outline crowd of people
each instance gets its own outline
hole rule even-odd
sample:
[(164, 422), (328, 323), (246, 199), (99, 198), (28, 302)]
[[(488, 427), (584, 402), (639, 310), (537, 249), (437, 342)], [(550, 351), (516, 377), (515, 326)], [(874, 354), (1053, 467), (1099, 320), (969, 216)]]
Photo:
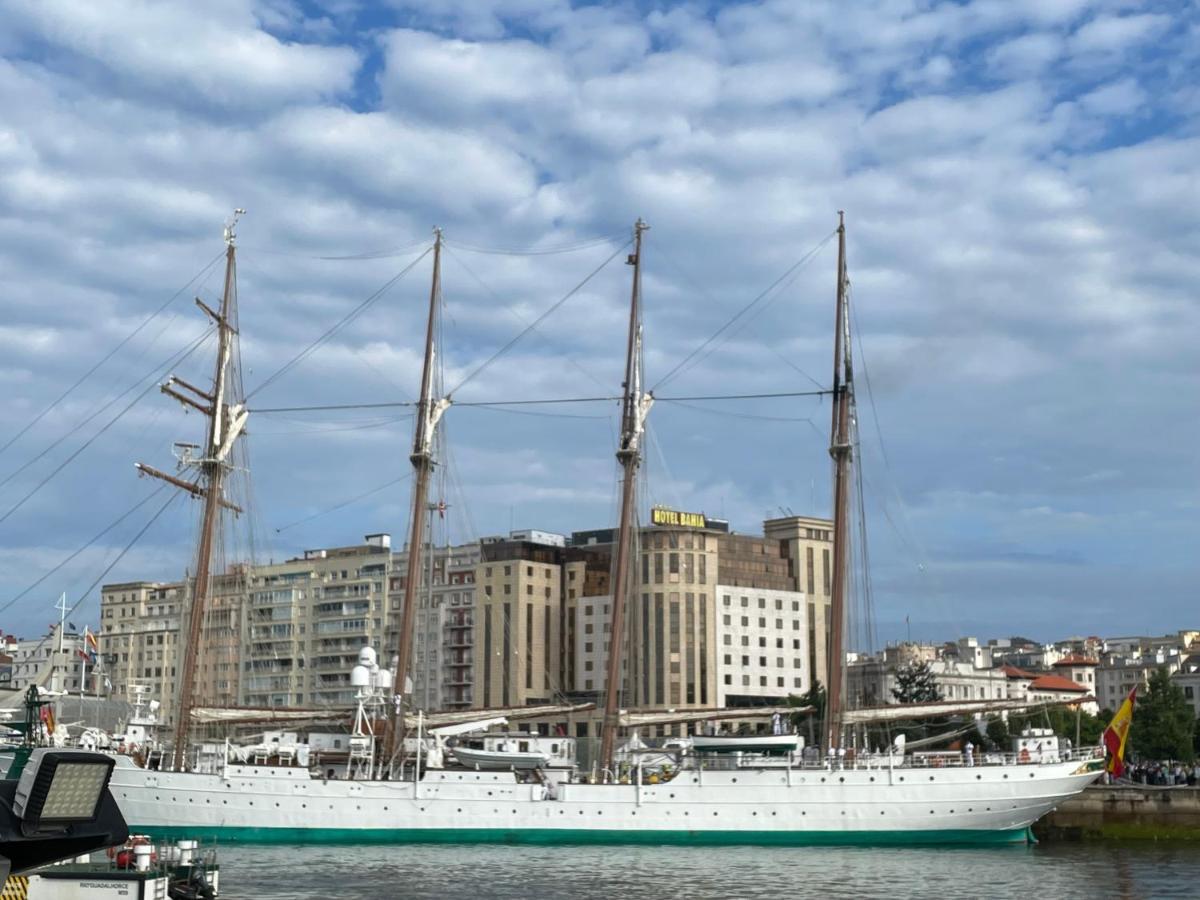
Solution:
[(1187, 765), (1180, 763), (1139, 761), (1128, 765), (1122, 779), (1137, 784), (1152, 786), (1184, 786), (1195, 787), (1200, 785), (1200, 761), (1194, 765)]

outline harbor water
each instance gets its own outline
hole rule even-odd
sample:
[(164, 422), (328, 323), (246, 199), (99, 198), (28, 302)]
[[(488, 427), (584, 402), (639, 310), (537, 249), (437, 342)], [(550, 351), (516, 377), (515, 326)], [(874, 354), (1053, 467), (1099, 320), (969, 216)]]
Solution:
[(839, 897), (856, 898), (1010, 898), (1014, 897), (1093, 898), (1195, 898), (1200, 896), (1200, 848), (1195, 844), (1081, 842), (977, 848), (766, 848), (532, 847), (495, 845), (275, 847), (232, 845), (221, 848), (223, 899), (231, 900), (323, 900), (327, 898), (521, 900), (552, 898), (666, 897), (705, 900), (732, 898)]

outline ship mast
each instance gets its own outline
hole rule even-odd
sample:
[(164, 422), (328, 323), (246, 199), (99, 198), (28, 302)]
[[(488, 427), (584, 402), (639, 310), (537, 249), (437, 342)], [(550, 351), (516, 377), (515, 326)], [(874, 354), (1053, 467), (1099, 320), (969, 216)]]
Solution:
[(830, 454), (834, 462), (832, 593), (830, 611), (826, 710), (822, 743), (826, 753), (835, 753), (841, 746), (842, 715), (844, 711), (846, 596), (849, 571), (848, 564), (850, 468), (852, 457), (851, 423), (853, 400), (853, 375), (851, 359), (850, 318), (848, 309), (844, 213), (839, 210), (837, 279), (834, 354), (833, 395)]
[(411, 661), (417, 592), (421, 577), (421, 550), (423, 542), (429, 479), (434, 465), (432, 447), (438, 421), (450, 404), (449, 398), (433, 398), (435, 342), (434, 337), (441, 289), (440, 263), (442, 243), (442, 230), (435, 228), (432, 275), (420, 395), (416, 412), (413, 449), (409, 457), (415, 471), (400, 633), (394, 677), (395, 717), (387, 735), (387, 742), (382, 759), (385, 767), (390, 765), (397, 749), (403, 746), (406, 684)]
[(622, 637), (624, 633), (624, 612), (627, 598), (632, 522), (635, 506), (636, 477), (641, 455), (641, 441), (646, 417), (653, 402), (653, 395), (642, 390), (641, 325), (641, 253), (643, 232), (649, 227), (639, 218), (634, 226), (634, 248), (627, 261), (633, 268), (620, 443), (616, 455), (623, 471), (622, 495), (614, 566), (606, 693), (600, 757), (602, 768), (612, 772), (615, 737), (619, 722), (618, 696), (622, 657)]
[[(206, 392), (173, 375), (160, 389), (187, 407), (197, 410), (209, 419), (206, 440), (202, 449), (184, 445), (183, 466), (195, 465), (200, 477), (194, 482), (171, 475), (141, 463), (135, 464), (140, 472), (170, 483), (205, 502), (197, 544), (192, 597), (188, 612), (188, 634), (185, 644), (174, 741), (173, 768), (182, 771), (186, 755), (202, 626), (210, 589), (212, 556), (221, 507), (240, 513), (241, 509), (224, 499), (225, 476), (231, 467), (229, 459), (234, 443), (244, 430), (248, 415), (243, 403), (231, 401), (229, 370), (236, 330), (231, 323), (236, 320), (236, 223), (245, 210), (237, 209), (225, 226), (226, 260), (223, 294), (219, 311), (214, 311), (198, 298), (194, 301), (215, 323), (217, 331), (217, 351), (212, 391)], [(191, 449), (201, 449), (199, 459), (191, 456)]]

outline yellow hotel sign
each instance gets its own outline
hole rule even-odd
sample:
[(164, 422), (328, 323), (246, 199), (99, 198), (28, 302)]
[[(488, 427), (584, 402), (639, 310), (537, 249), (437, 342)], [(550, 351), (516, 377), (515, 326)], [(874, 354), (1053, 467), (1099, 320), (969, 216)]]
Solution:
[(706, 518), (703, 513), (682, 512), (674, 510), (656, 507), (651, 510), (651, 520), (653, 525), (676, 526), (695, 528), (707, 528)]

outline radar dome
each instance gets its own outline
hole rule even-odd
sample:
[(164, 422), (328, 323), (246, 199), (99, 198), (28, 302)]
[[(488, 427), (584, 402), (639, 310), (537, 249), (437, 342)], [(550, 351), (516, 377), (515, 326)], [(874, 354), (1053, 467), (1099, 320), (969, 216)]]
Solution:
[(364, 666), (369, 668), (376, 664), (377, 660), (376, 651), (371, 647), (367, 646), (362, 648), (359, 653), (358, 659), (359, 665)]
[(371, 686), (371, 671), (368, 667), (361, 665), (356, 665), (352, 670), (350, 676), (350, 683), (352, 687), (359, 688), (363, 688)]

